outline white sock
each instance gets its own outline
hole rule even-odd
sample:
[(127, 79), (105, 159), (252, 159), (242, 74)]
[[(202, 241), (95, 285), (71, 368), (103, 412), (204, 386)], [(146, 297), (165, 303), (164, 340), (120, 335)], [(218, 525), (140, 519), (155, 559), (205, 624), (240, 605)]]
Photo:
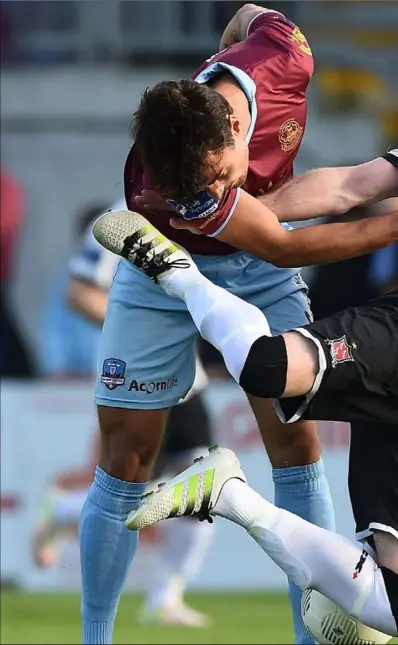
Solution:
[(194, 264), (188, 269), (176, 271), (160, 281), (163, 287), (171, 295), (178, 296), (184, 300), (196, 326), (203, 338), (215, 346), (222, 354), (228, 371), (238, 383), (244, 365), (252, 344), (260, 337), (266, 335), (272, 335), (265, 315), (256, 307), (244, 301), (222, 288), (215, 285), (202, 275)]
[(52, 510), (52, 521), (57, 525), (68, 525), (78, 523), (80, 517), (81, 511), (87, 497), (87, 489), (82, 489), (78, 490), (66, 491), (56, 502)]
[(226, 483), (215, 506), (216, 514), (231, 520), (246, 529), (259, 545), (288, 576), (292, 581), (302, 589), (311, 588), (315, 589), (369, 626), (391, 635), (398, 635), (397, 629), (386, 591), (382, 572), (369, 553), (365, 557), (360, 571), (355, 576), (356, 568), (363, 554), (363, 547), (358, 543), (354, 543), (342, 536), (318, 527), (287, 511), (279, 508), (267, 501), (245, 483), (234, 478)]
[(147, 606), (153, 609), (168, 606), (177, 607), (182, 604), (184, 593), (188, 584), (198, 573), (203, 563), (214, 536), (214, 526), (206, 522), (200, 522), (192, 518), (180, 518), (175, 521), (164, 522), (163, 533), (165, 541), (163, 548), (162, 557), (166, 566), (166, 573), (160, 569), (154, 569), (154, 574), (148, 594)]

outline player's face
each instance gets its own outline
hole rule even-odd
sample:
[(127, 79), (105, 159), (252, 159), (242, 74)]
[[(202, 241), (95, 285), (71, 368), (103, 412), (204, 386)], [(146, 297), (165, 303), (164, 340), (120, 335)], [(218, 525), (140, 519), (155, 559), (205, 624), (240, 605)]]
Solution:
[(245, 182), (248, 170), (249, 160), (249, 151), (248, 146), (240, 131), (236, 132), (233, 128), (234, 145), (225, 147), (221, 154), (209, 155), (207, 161), (208, 167), (205, 173), (206, 178), (209, 182), (206, 190), (215, 199), (220, 200), (225, 191), (232, 188), (242, 186)]

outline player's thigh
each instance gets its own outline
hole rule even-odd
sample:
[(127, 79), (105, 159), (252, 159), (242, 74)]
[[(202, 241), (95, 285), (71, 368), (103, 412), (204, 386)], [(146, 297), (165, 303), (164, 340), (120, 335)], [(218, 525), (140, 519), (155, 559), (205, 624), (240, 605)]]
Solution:
[[(273, 467), (296, 466), (315, 462), (319, 459), (320, 451), (317, 424), (313, 421), (303, 421), (291, 424), (284, 424), (278, 419), (271, 401), (249, 396), (249, 400), (257, 421), (266, 448)], [(279, 334), (286, 330), (305, 325), (312, 318), (306, 288), (295, 291), (273, 304), (263, 308), (269, 322), (273, 335)]]
[[(377, 561), (380, 567), (384, 567), (392, 571), (398, 576), (398, 538), (391, 535), (391, 533), (376, 529), (374, 532), (374, 542), (377, 555)], [(398, 585), (398, 583), (398, 577), (395, 584)], [(398, 592), (398, 586), (397, 587)]]
[(384, 425), (379, 423), (361, 422), (351, 423), (351, 440), (349, 460), (349, 490), (353, 513), (356, 524), (356, 531), (357, 539), (369, 539), (374, 530), (384, 531), (398, 540), (398, 425)]
[(170, 298), (156, 285), (137, 272), (128, 272), (124, 267), (119, 276), (119, 269), (111, 290), (106, 317), (99, 345), (98, 368), (96, 387), (96, 402), (98, 406), (102, 438), (101, 464), (105, 462), (113, 475), (126, 479), (142, 477), (150, 472), (163, 435), (168, 409), (176, 404), (191, 388), (195, 373), (195, 349), (194, 344), (196, 331), (191, 319), (183, 304)]
[(398, 381), (398, 291), (397, 293), (375, 299), (358, 307), (350, 307), (332, 316), (315, 322), (307, 326), (307, 330), (321, 342), (326, 360), (326, 389), (329, 394), (347, 392), (360, 395), (364, 394), (385, 396), (388, 392), (392, 393)]

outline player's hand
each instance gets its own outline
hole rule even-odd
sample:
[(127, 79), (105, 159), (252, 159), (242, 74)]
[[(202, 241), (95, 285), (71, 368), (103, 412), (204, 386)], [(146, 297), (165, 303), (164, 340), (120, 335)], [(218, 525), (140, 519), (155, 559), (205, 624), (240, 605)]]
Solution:
[(153, 190), (143, 190), (140, 195), (135, 198), (137, 205), (145, 210), (150, 211), (156, 210), (159, 211), (172, 211), (174, 210), (162, 196), (157, 192)]
[(169, 222), (171, 227), (175, 229), (182, 230), (186, 230), (194, 234), (201, 235), (201, 231), (196, 228), (192, 223), (184, 220), (178, 217), (172, 217)]
[[(158, 211), (169, 211), (175, 212), (168, 202), (157, 192), (153, 190), (143, 190), (140, 195), (135, 198), (137, 205), (144, 210), (149, 211), (157, 210)], [(179, 230), (186, 230), (194, 234), (201, 234), (201, 232), (191, 223), (184, 220), (179, 217), (174, 217), (170, 219), (170, 226)]]

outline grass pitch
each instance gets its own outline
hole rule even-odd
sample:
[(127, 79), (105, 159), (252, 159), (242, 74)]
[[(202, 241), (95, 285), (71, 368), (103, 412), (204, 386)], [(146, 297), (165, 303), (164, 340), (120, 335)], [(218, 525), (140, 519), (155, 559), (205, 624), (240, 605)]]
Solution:
[[(292, 631), (288, 602), (285, 596), (273, 594), (227, 595), (204, 595), (191, 595), (188, 600), (193, 607), (210, 615), (214, 621), (213, 627), (205, 629), (178, 628), (152, 625), (146, 626), (139, 624), (136, 619), (142, 599), (139, 595), (126, 595), (122, 598), (115, 631), (115, 643), (124, 644), (134, 643), (147, 644), (239, 644), (292, 643)], [(8, 645), (17, 644), (67, 644), (80, 643), (79, 608), (79, 599), (77, 595), (55, 594), (51, 595), (29, 594), (6, 591), (1, 595), (1, 642)]]
[[(246, 644), (293, 643), (291, 620), (288, 601), (285, 595), (263, 593), (263, 594), (228, 595), (191, 595), (188, 599), (193, 607), (210, 615), (214, 620), (214, 625), (207, 629), (194, 629), (159, 626), (143, 626), (135, 620), (143, 598), (137, 595), (126, 595), (122, 598), (115, 633), (115, 644), (199, 644)], [(30, 594), (8, 591), (1, 594), (1, 637), (0, 642), (8, 645), (43, 644), (80, 644), (79, 599), (77, 595), (54, 594), (50, 595)], [(398, 645), (398, 639), (394, 639), (390, 642)]]

